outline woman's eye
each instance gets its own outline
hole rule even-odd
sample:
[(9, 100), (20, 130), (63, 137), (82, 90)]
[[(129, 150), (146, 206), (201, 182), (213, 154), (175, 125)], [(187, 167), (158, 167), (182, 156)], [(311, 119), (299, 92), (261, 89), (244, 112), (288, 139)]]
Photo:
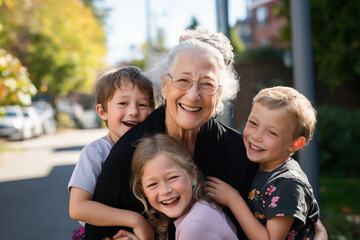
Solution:
[(175, 81), (180, 82), (189, 82), (191, 81), (185, 78), (180, 78)]
[(216, 84), (212, 82), (200, 82), (200, 85), (206, 87), (215, 87)]

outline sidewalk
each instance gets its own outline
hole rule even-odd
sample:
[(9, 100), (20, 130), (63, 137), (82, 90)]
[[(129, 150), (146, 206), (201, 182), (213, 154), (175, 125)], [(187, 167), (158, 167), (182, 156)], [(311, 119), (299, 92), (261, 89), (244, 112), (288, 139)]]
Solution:
[(71, 230), (79, 226), (77, 222), (69, 218), (68, 209), (69, 194), (67, 191), (67, 185), (78, 157), (83, 146), (92, 141), (106, 134), (106, 129), (94, 129), (92, 130), (75, 130), (60, 132), (51, 136), (45, 136), (40, 138), (22, 142), (12, 142), (8, 143), (9, 147), (21, 150), (0, 154), (0, 239), (12, 240), (23, 239), (46, 240), (63, 240), (71, 238)]

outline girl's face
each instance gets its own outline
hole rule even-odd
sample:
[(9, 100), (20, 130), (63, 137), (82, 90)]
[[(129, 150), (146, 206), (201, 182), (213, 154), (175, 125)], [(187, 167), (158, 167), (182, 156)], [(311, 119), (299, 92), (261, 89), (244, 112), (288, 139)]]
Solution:
[(213, 81), (219, 84), (219, 68), (214, 58), (196, 50), (192, 51), (191, 50), (179, 53), (175, 61), (173, 69), (168, 73), (173, 76), (185, 76), (195, 81), (190, 89), (186, 90), (181, 90), (174, 87), (171, 82), (171, 78), (169, 77), (163, 81), (162, 90), (162, 95), (166, 101), (166, 123), (167, 129), (176, 129), (173, 131), (192, 130), (198, 130), (205, 122), (209, 120), (218, 102), (221, 90), (215, 94), (211, 95), (200, 93), (197, 81)]
[(144, 165), (143, 174), (141, 179), (141, 183), (145, 194), (150, 204), (157, 210), (172, 218), (178, 218), (187, 213), (190, 208), (190, 204), (193, 195), (192, 190), (192, 182), (196, 180), (196, 169), (190, 174), (171, 159), (161, 153), (160, 153)]

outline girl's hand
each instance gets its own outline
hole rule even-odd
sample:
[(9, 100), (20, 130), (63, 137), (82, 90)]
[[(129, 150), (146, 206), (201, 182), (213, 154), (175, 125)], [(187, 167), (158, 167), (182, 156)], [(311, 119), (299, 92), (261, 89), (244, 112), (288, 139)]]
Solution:
[(207, 195), (215, 200), (221, 204), (225, 206), (230, 207), (229, 205), (231, 200), (239, 196), (239, 192), (232, 187), (228, 184), (215, 177), (207, 177), (207, 181), (205, 183), (205, 191)]
[(137, 222), (136, 226), (133, 227), (133, 231), (136, 236), (141, 240), (154, 240), (154, 231), (152, 227), (148, 222), (142, 215), (138, 214)]
[(139, 238), (134, 234), (128, 231), (121, 229), (123, 230), (120, 230), (117, 234), (113, 236), (113, 239), (118, 240), (139, 240)]

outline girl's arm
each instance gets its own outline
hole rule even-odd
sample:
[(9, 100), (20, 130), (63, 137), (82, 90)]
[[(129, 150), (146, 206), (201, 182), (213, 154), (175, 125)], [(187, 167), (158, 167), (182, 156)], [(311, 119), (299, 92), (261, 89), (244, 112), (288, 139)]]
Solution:
[(207, 195), (214, 199), (221, 204), (225, 206), (229, 207), (249, 239), (285, 239), (288, 234), (293, 223), (295, 218), (291, 217), (275, 217), (267, 221), (267, 227), (263, 226), (256, 218), (250, 210), (246, 203), (237, 190), (236, 190), (226, 183), (216, 178), (212, 177), (208, 177), (206, 183), (205, 189), (207, 193)]
[(70, 194), (69, 213), (71, 218), (88, 223), (92, 225), (101, 226), (121, 226), (128, 227), (132, 228), (136, 236), (140, 239), (154, 239), (154, 234), (153, 229), (143, 216), (139, 213), (127, 210), (115, 208), (106, 205), (92, 200), (92, 195), (88, 192), (80, 188), (72, 187)]

